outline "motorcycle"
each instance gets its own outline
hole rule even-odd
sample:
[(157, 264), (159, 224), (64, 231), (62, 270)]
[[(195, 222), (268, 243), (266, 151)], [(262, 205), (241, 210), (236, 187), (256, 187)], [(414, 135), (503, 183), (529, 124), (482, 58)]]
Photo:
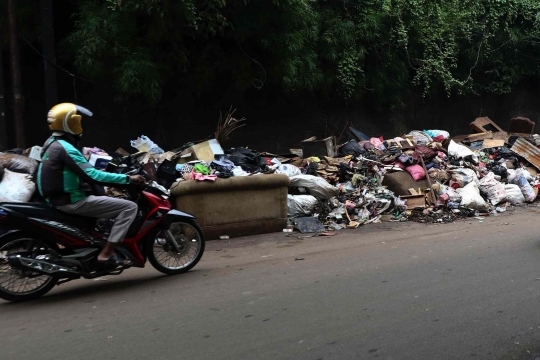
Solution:
[[(101, 264), (96, 263), (97, 257), (106, 243), (107, 231), (112, 227), (108, 221), (64, 213), (49, 205), (42, 203), (0, 203), (0, 227), (8, 231), (0, 239), (0, 298), (15, 302), (35, 299), (44, 295), (57, 285), (80, 278), (91, 279), (108, 275), (120, 275), (126, 267), (105, 267)], [(148, 260), (156, 270), (169, 275), (185, 273), (194, 267), (202, 257), (205, 246), (204, 234), (192, 215), (171, 208), (168, 189), (151, 180), (142, 185), (128, 185), (125, 191), (129, 199), (138, 203), (138, 213), (123, 242), (115, 250), (119, 256), (131, 261), (131, 267), (143, 268)], [(141, 166), (126, 174), (141, 174), (150, 178)]]

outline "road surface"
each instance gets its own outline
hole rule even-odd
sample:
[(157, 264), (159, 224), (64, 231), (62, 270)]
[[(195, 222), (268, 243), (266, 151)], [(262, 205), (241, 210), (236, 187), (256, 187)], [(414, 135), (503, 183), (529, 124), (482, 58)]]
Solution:
[(211, 241), (201, 263), (190, 273), (175, 277), (162, 275), (151, 268), (129, 270), (121, 276), (95, 280), (80, 280), (57, 287), (41, 300), (22, 304), (0, 303), (0, 359), (78, 359), (82, 360), (107, 359), (311, 359), (540, 359), (540, 208), (532, 207), (526, 210), (519, 209), (482, 220), (472, 219), (444, 225), (427, 225), (415, 223), (385, 223), (344, 231), (333, 237), (300, 238), (282, 233), (222, 241)]

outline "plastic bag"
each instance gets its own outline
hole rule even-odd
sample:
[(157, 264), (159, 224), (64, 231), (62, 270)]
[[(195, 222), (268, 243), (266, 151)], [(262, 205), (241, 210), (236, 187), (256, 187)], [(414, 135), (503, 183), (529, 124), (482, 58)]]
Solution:
[(446, 139), (450, 138), (450, 134), (446, 131), (440, 130), (424, 130), (424, 133), (428, 134), (430, 137), (434, 138), (440, 136), (441, 136), (445, 139)]
[(301, 170), (297, 167), (293, 165), (287, 164), (284, 164), (277, 166), (275, 173), (278, 174), (282, 174), (286, 175), (290, 177), (293, 176), (300, 175), (302, 174)]
[(211, 168), (219, 172), (231, 172), (232, 170), (235, 166), (233, 162), (225, 159), (220, 161), (219, 160), (215, 160), (210, 163)]
[(6, 153), (0, 153), (0, 165), (5, 169), (14, 172), (22, 173), (32, 175), (36, 173), (38, 166), (38, 162), (31, 158), (22, 155)]
[(354, 140), (350, 140), (341, 147), (340, 151), (343, 155), (344, 156), (352, 155), (353, 157), (357, 157), (365, 153), (366, 151), (359, 143)]
[(384, 150), (385, 148), (382, 142), (379, 138), (372, 137), (370, 140), (370, 142), (375, 148), (380, 150)]
[(510, 184), (509, 184), (504, 185), (504, 186), (506, 194), (506, 200), (512, 204), (514, 205), (519, 204), (525, 203), (526, 201), (518, 185)]
[(532, 202), (536, 199), (536, 194), (534, 190), (527, 180), (526, 175), (523, 169), (519, 169), (515, 171), (515, 176), (509, 177), (509, 181), (511, 184), (518, 185), (524, 197), (527, 202)]
[(496, 180), (493, 172), (489, 172), (484, 178), (480, 179), (479, 184), (479, 188), (481, 193), (494, 205), (498, 204), (506, 199), (506, 192), (503, 184)]
[(290, 186), (295, 187), (305, 187), (310, 194), (316, 197), (324, 199), (329, 199), (339, 194), (339, 189), (329, 184), (325, 179), (318, 177), (310, 175), (299, 175), (290, 177)]
[(14, 172), (7, 169), (5, 169), (3, 178), (0, 184), (0, 202), (29, 202), (36, 188), (31, 176), (27, 174)]
[(432, 168), (428, 170), (428, 173), (430, 177), (430, 178), (436, 181), (442, 182), (450, 180), (451, 178), (450, 174), (444, 170), (433, 168)]
[(480, 194), (478, 186), (474, 181), (464, 187), (456, 190), (458, 194), (462, 195), (461, 206), (477, 210), (488, 210), (488, 205), (485, 201)]
[(425, 178), (426, 176), (426, 174), (422, 166), (418, 165), (411, 165), (406, 168), (407, 172), (409, 172), (415, 181), (417, 181)]
[(260, 155), (257, 154), (249, 149), (245, 148), (234, 148), (236, 149), (225, 150), (226, 158), (231, 161), (237, 166), (239, 166), (244, 170), (251, 173), (256, 172), (261, 170), (260, 159)]
[(310, 216), (313, 212), (318, 201), (314, 196), (308, 195), (287, 195), (288, 217), (290, 218), (306, 216)]
[(456, 158), (463, 158), (463, 159), (470, 156), (475, 163), (477, 163), (478, 159), (477, 155), (468, 148), (462, 145), (458, 144), (452, 140), (451, 140), (448, 147), (448, 154)]
[(151, 154), (163, 154), (164, 150), (162, 149), (152, 141), (147, 136), (143, 135), (142, 136), (136, 139), (131, 141), (131, 146), (137, 149), (138, 151), (143, 152), (147, 152)]
[(425, 145), (431, 142), (432, 142), (432, 138), (427, 134), (421, 131), (420, 131), (414, 130), (416, 131), (412, 131), (406, 136), (408, 137), (412, 136), (413, 138), (418, 144)]
[(460, 186), (458, 187), (463, 187), (467, 185), (472, 182), (478, 183), (478, 178), (474, 170), (465, 168), (459, 168), (461, 169), (449, 170), (450, 175), (451, 174), (450, 186), (456, 183)]

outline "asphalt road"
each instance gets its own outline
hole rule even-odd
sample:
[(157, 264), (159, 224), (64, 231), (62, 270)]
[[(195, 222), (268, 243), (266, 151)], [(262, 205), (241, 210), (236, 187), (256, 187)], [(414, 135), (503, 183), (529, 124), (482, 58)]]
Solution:
[(349, 230), (332, 237), (299, 238), (276, 234), (209, 243), (203, 261), (190, 273), (174, 277), (161, 275), (151, 268), (129, 270), (121, 276), (91, 281), (81, 280), (60, 286), (38, 301), (20, 304), (0, 303), (0, 359), (81, 359), (369, 359), (540, 359), (540, 208), (530, 208), (526, 211), (520, 209), (481, 221), (474, 219), (443, 225), (427, 225), (412, 223), (370, 225), (356, 230)]

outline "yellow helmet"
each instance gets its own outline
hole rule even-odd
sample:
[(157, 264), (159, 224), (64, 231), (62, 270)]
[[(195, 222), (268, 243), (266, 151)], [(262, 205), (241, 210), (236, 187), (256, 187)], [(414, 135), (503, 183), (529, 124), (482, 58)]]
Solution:
[(76, 135), (80, 135), (83, 131), (81, 123), (82, 116), (78, 112), (88, 116), (92, 116), (92, 112), (85, 108), (71, 103), (62, 103), (54, 106), (49, 112), (47, 118), (50, 130), (64, 132)]

